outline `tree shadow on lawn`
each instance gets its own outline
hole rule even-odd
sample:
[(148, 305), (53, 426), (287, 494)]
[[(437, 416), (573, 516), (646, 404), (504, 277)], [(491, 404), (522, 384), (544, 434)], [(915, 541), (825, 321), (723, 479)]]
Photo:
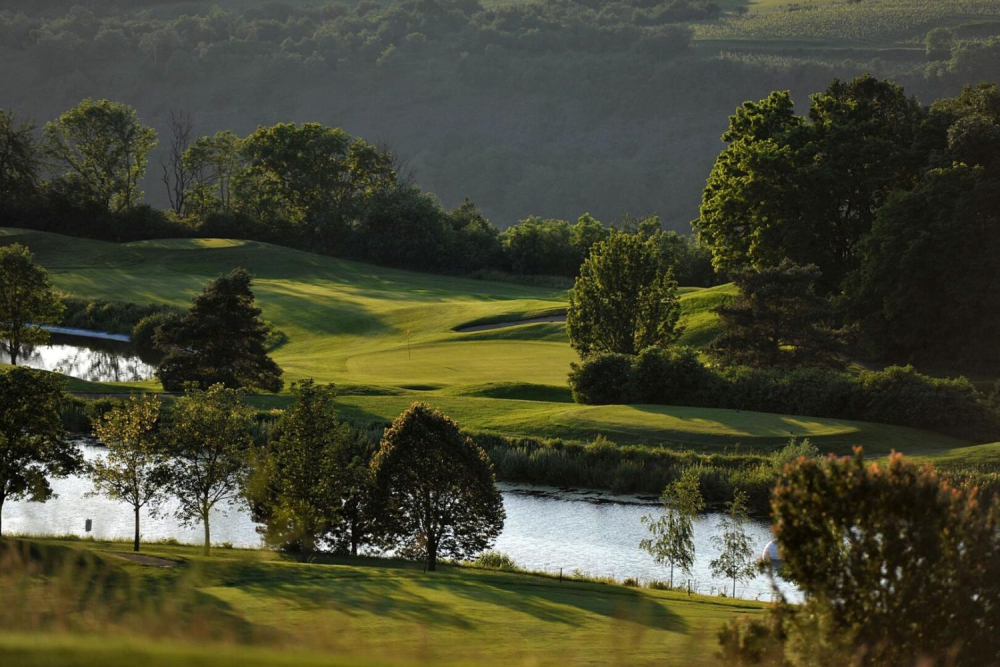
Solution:
[(283, 599), (304, 610), (329, 610), (357, 616), (369, 615), (469, 630), (492, 623), (488, 609), (470, 609), (469, 603), (499, 607), (530, 616), (540, 621), (578, 627), (597, 617), (631, 622), (650, 628), (686, 633), (687, 623), (660, 601), (634, 589), (568, 581), (558, 583), (545, 577), (484, 573), (479, 571), (449, 572), (447, 567), (436, 573), (423, 573), (411, 567), (388, 564), (362, 571), (353, 567), (314, 565), (304, 567), (290, 566), (248, 568), (222, 585), (236, 587), (252, 596)]

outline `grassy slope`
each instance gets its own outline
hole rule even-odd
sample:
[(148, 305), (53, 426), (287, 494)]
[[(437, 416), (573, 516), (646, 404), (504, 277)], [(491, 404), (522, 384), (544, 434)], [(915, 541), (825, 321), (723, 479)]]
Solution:
[[(109, 581), (120, 592), (113, 614), (91, 596), (84, 601), (90, 619), (104, 619), (103, 629), (128, 626), (123, 638), (104, 641), (70, 635), (44, 636), (53, 620), (29, 615), (10, 621), (0, 633), (0, 653), (18, 664), (124, 664), (112, 657), (126, 649), (145, 665), (194, 664), (213, 656), (252, 665), (269, 663), (275, 648), (288, 647), (287, 663), (300, 650), (305, 664), (319, 664), (323, 656), (335, 656), (340, 664), (369, 664), (380, 659), (390, 663), (536, 665), (663, 664), (713, 664), (716, 628), (734, 614), (758, 612), (761, 604), (604, 584), (447, 566), (437, 573), (424, 573), (419, 566), (400, 562), (363, 560), (305, 564), (287, 561), (272, 552), (219, 550), (208, 560), (189, 547), (150, 545), (144, 553), (182, 562), (181, 567), (162, 569), (125, 562), (111, 554), (129, 548), (121, 543), (71, 543), (35, 540), (36, 552), (49, 561), (99, 557), (86, 570), (95, 592)], [(262, 647), (252, 652), (231, 646), (196, 647), (183, 641), (139, 643), (137, 635), (160, 635), (172, 625), (177, 628), (200, 627), (205, 636), (237, 637), (241, 643), (254, 642)], [(83, 582), (64, 583), (57, 576), (35, 589), (19, 584), (15, 596), (52, 595), (61, 583), (77, 591)], [(18, 597), (17, 604), (43, 609), (46, 600)], [(159, 592), (154, 600), (143, 600), (141, 592), (155, 586)], [(91, 620), (75, 618), (65, 623), (72, 629)], [(66, 567), (49, 566), (58, 573), (67, 573)]]
[[(415, 400), (425, 400), (442, 408), (470, 429), (499, 433), (582, 439), (602, 433), (622, 442), (672, 443), (716, 449), (736, 443), (765, 447), (778, 446), (791, 435), (813, 438), (821, 448), (841, 452), (858, 443), (873, 451), (950, 449), (967, 443), (929, 433), (880, 425), (723, 410), (642, 406), (587, 407), (571, 404), (565, 377), (576, 356), (567, 344), (563, 324), (545, 323), (463, 334), (453, 330), (470, 322), (514, 320), (566, 308), (563, 291), (391, 270), (257, 243), (227, 240), (169, 240), (118, 245), (29, 231), (0, 229), (0, 243), (21, 242), (30, 247), (61, 289), (86, 297), (187, 304), (208, 279), (242, 265), (256, 275), (255, 291), (265, 316), (288, 335), (288, 342), (274, 353), (288, 380), (312, 377), (321, 382), (336, 382), (345, 390), (340, 402), (348, 416), (361, 421), (388, 421)], [(686, 290), (682, 297), (686, 344), (703, 345), (713, 336), (714, 316), (709, 310), (733, 292), (730, 285), (704, 290)], [(128, 391), (131, 387), (74, 381), (70, 388), (83, 392)], [(288, 398), (259, 398), (260, 404), (281, 405)], [(155, 382), (137, 384), (153, 390)]]

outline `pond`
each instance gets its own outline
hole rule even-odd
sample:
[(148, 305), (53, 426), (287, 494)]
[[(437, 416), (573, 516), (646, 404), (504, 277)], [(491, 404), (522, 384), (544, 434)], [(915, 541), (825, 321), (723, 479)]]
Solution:
[[(631, 577), (644, 582), (669, 579), (669, 568), (657, 564), (637, 545), (647, 534), (639, 518), (658, 509), (655, 499), (596, 492), (510, 484), (500, 484), (507, 516), (505, 527), (494, 548), (511, 556), (518, 565), (531, 570), (610, 576), (620, 580)], [(4, 534), (22, 533), (84, 536), (85, 519), (93, 519), (93, 537), (131, 539), (133, 528), (131, 511), (126, 505), (86, 494), (92, 490), (89, 480), (78, 477), (54, 480), (52, 486), (58, 497), (45, 503), (7, 502), (3, 509), (2, 523)], [(719, 514), (705, 513), (695, 523), (696, 561), (690, 579), (675, 571), (675, 584), (691, 585), (693, 591), (712, 595), (731, 588), (731, 583), (711, 576), (709, 562), (719, 554), (710, 537), (718, 533)], [(225, 512), (216, 510), (212, 520), (213, 541), (241, 547), (261, 547), (261, 540), (246, 510), (234, 508)], [(176, 504), (170, 500), (163, 506), (159, 517), (142, 516), (142, 538), (148, 540), (175, 538), (182, 542), (197, 543), (203, 538), (200, 526), (181, 526), (172, 514)], [(762, 576), (737, 586), (737, 596), (750, 599), (772, 600), (770, 581)], [(771, 538), (767, 523), (753, 520), (748, 528), (758, 556)], [(86, 459), (93, 460), (106, 450), (87, 441), (80, 441)], [(799, 597), (793, 586), (778, 579), (779, 587), (791, 600)]]
[[(18, 360), (19, 365), (56, 372), (84, 380), (108, 382), (129, 382), (147, 380), (154, 376), (158, 360), (151, 356), (139, 354), (129, 342), (52, 333), (48, 344), (29, 347), (23, 350)], [(6, 351), (0, 350), (0, 362), (9, 363), (10, 359)]]

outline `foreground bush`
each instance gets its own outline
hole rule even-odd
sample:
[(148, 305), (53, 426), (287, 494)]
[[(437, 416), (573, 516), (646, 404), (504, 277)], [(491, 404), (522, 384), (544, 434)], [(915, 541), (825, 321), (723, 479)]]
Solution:
[(782, 576), (795, 582), (806, 596), (802, 606), (778, 605), (766, 621), (741, 621), (728, 625), (720, 636), (729, 663), (760, 661), (765, 657), (782, 664), (996, 664), (1000, 659), (1000, 498), (982, 498), (977, 488), (954, 488), (929, 466), (919, 467), (895, 453), (886, 465), (865, 462), (859, 447), (854, 456), (821, 460), (800, 459), (787, 466), (775, 490), (772, 503), (774, 526), (782, 559)]

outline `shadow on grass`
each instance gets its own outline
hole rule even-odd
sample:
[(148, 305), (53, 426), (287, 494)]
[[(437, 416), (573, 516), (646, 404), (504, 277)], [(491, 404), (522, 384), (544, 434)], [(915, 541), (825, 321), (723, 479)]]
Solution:
[(277, 598), (306, 610), (327, 609), (358, 616), (367, 614), (411, 622), (470, 630), (488, 626), (493, 621), (489, 607), (503, 608), (493, 616), (500, 616), (511, 612), (524, 614), (543, 622), (578, 627), (595, 620), (627, 621), (649, 628), (686, 633), (687, 623), (661, 601), (637, 589), (572, 581), (558, 582), (547, 577), (522, 574), (492, 573), (444, 566), (438, 573), (424, 573), (420, 565), (380, 559), (354, 559), (340, 562), (372, 568), (364, 570), (342, 565), (276, 566), (247, 565), (234, 572), (223, 585), (235, 587), (252, 596)]

